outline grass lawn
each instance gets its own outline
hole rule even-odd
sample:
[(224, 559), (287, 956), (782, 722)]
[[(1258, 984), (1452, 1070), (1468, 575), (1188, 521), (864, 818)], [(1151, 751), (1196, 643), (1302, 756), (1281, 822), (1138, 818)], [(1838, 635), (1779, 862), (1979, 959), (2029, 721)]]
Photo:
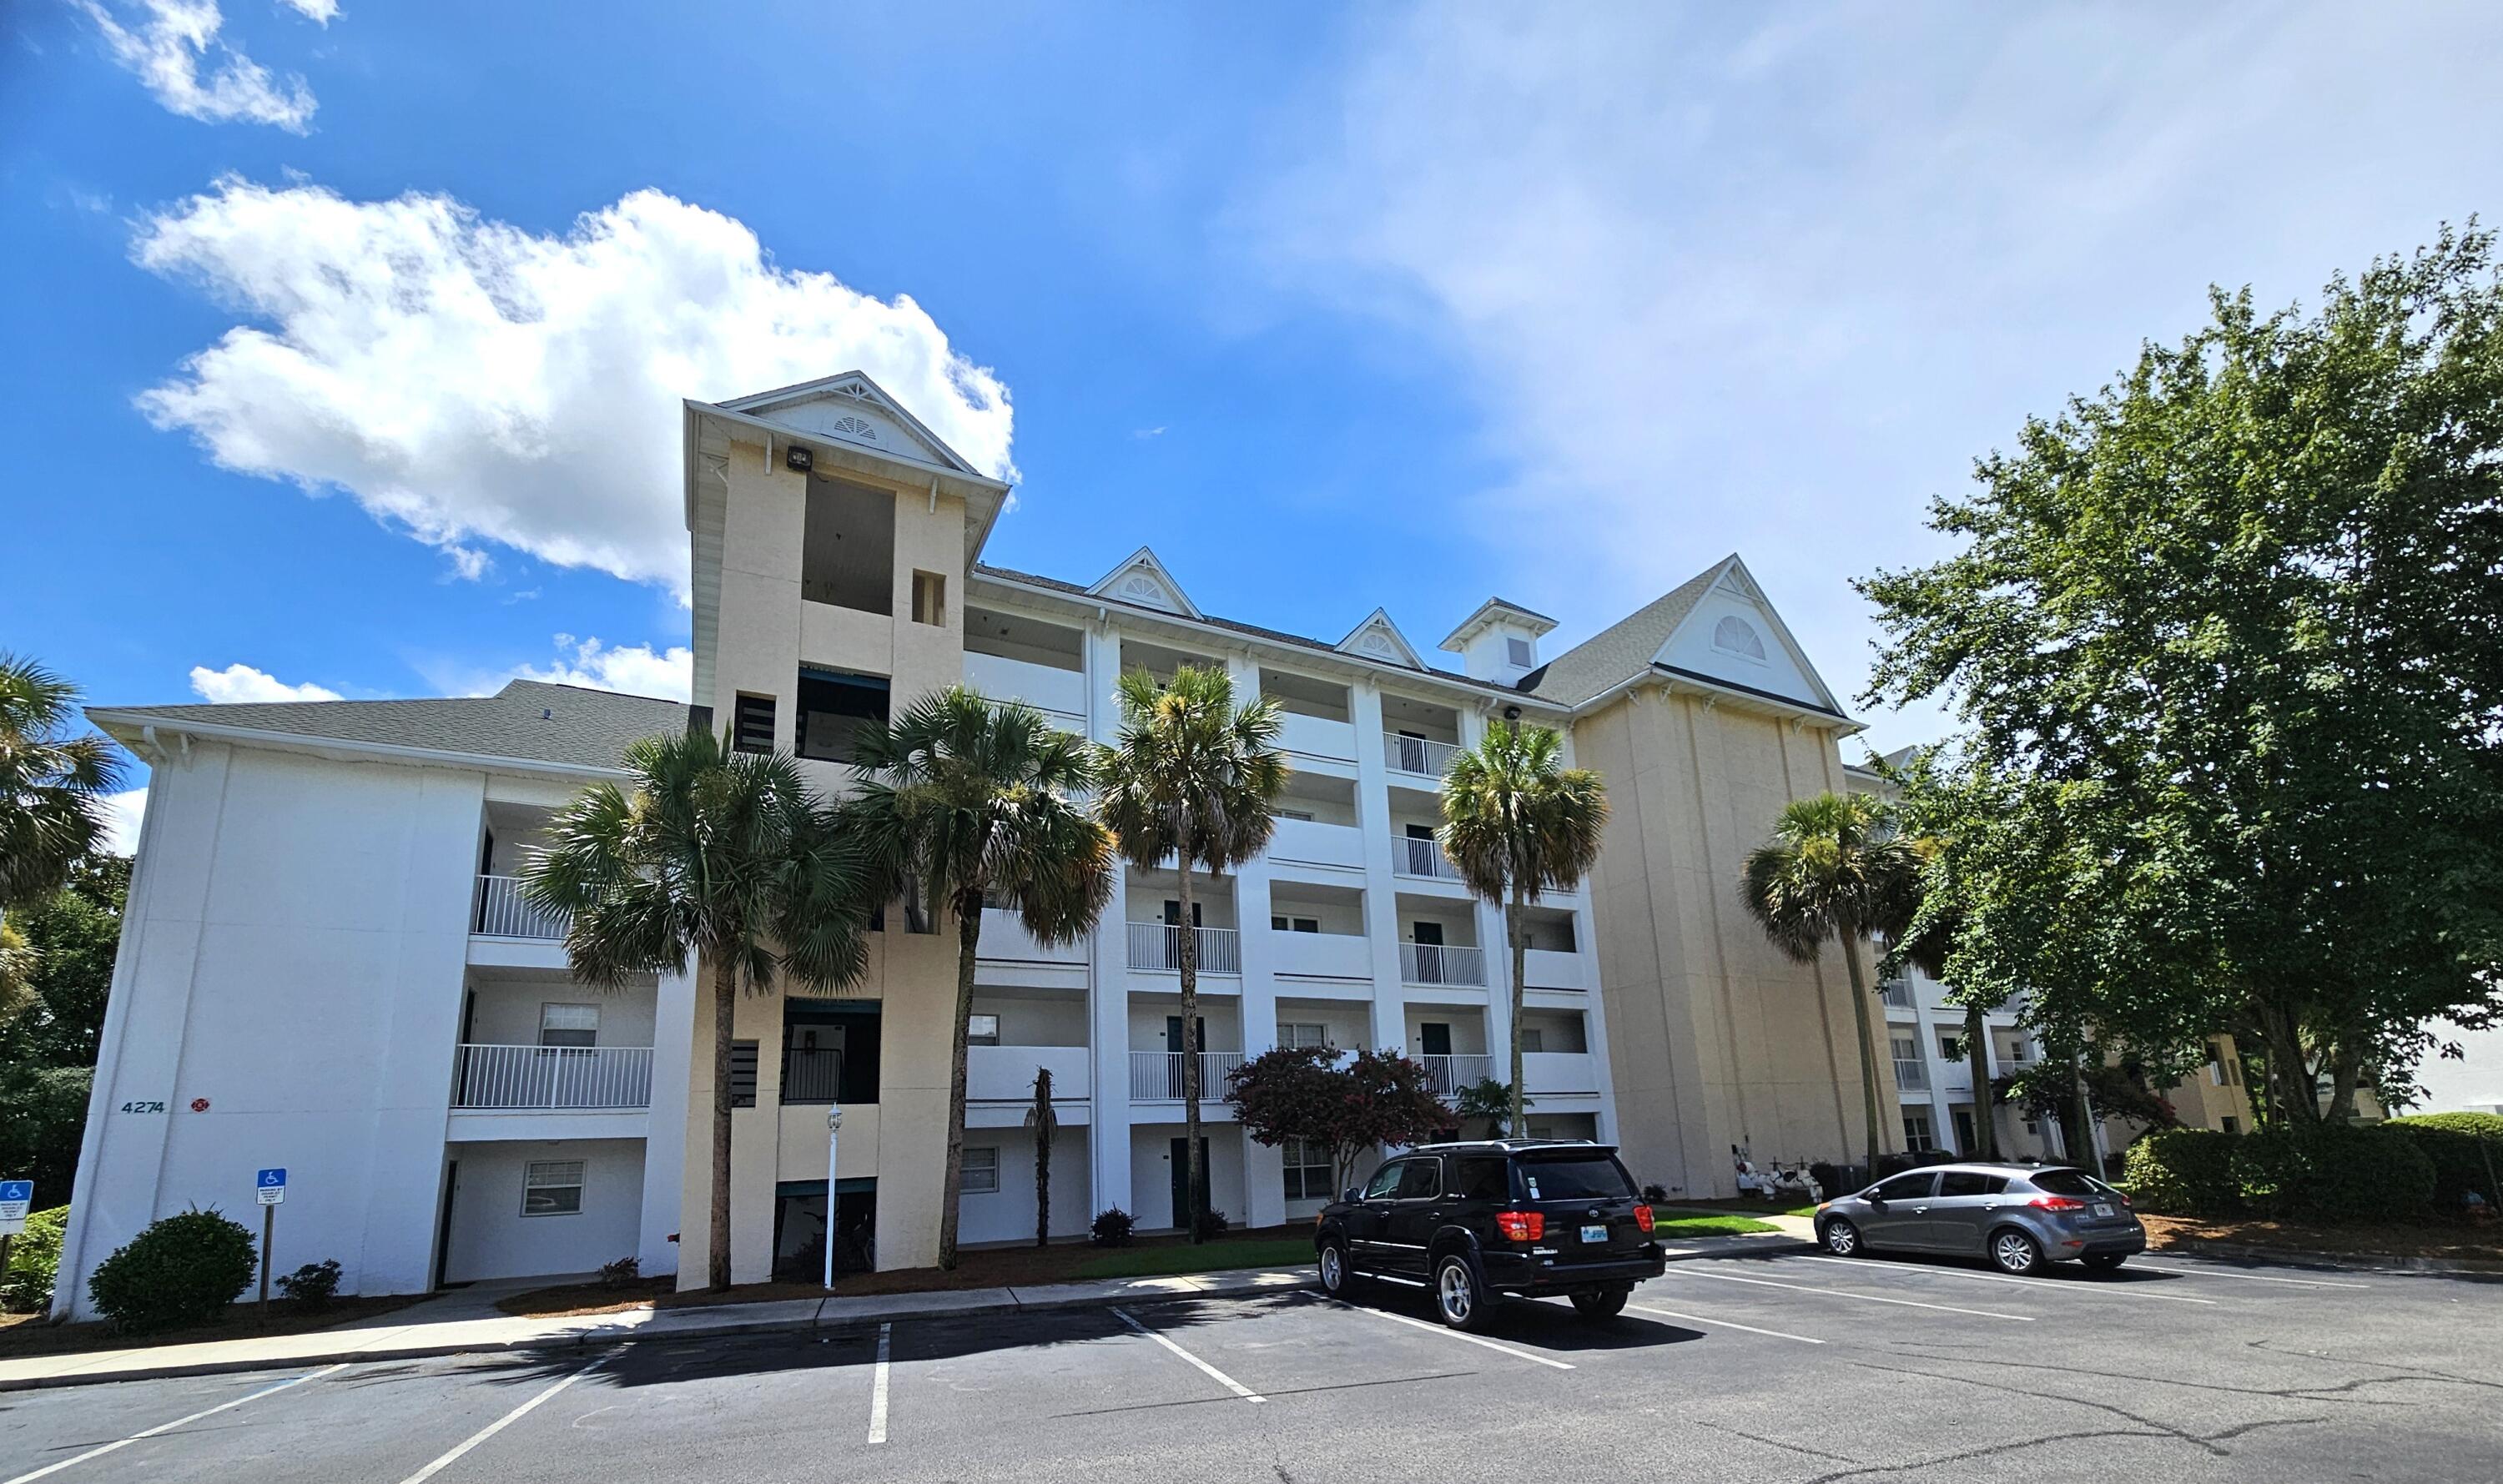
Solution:
[(1767, 1223), (1745, 1216), (1722, 1213), (1697, 1213), (1655, 1217), (1654, 1236), (1665, 1239), (1775, 1232), (1781, 1229)]
[(1315, 1250), (1309, 1232), (1296, 1236), (1231, 1237), (1200, 1245), (1145, 1246), (1105, 1250), (1078, 1267), (1076, 1276), (1082, 1279), (1166, 1275), (1258, 1266), (1309, 1266), (1315, 1260)]
[(1689, 1211), (1718, 1214), (1763, 1217), (1772, 1215), (1806, 1217), (1814, 1215), (1817, 1202), (1778, 1203), (1743, 1197), (1735, 1197), (1726, 1200), (1705, 1200), (1652, 1202), (1656, 1212), (1670, 1213)]

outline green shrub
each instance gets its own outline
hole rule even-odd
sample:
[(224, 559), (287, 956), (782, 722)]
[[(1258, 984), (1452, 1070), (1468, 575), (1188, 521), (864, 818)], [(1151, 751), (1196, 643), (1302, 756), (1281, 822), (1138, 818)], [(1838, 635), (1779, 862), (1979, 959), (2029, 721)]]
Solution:
[(23, 1231), (10, 1241), (7, 1270), (0, 1273), (0, 1309), (18, 1312), (40, 1312), (49, 1308), (62, 1248), (69, 1206), (63, 1205), (29, 1214)]
[(2236, 1144), (2242, 1136), (2202, 1130), (2168, 1129), (2149, 1131), (2128, 1148), (2123, 1179), (2136, 1205), (2152, 1213), (2189, 1217), (2217, 1217), (2233, 1214), (2240, 1208), (2241, 1193), (2236, 1171)]
[(342, 1270), (341, 1265), (336, 1260), (326, 1260), (319, 1264), (304, 1265), (292, 1273), (276, 1277), (275, 1284), (282, 1296), (304, 1309), (317, 1310), (326, 1308), (335, 1297)]
[(2447, 1113), (2394, 1118), (2384, 1127), (2405, 1128), (2431, 1161), (2435, 1171), (2434, 1204), (2444, 1211), (2458, 1211), (2472, 1190), (2485, 1197), (2490, 1210), (2503, 1212), (2503, 1115), (2480, 1113)]
[(250, 1231), (214, 1209), (194, 1209), (157, 1221), (99, 1265), (89, 1279), (89, 1297), (98, 1310), (127, 1331), (147, 1331), (213, 1321), (245, 1291), (256, 1271), (255, 1240)]
[(2331, 1126), (2298, 1130), (2274, 1128), (2234, 1139), (2234, 1165), (2243, 1206), (2253, 1214), (2274, 1219), (2318, 1222), (2419, 1219), (2430, 1208), (2435, 1187), (2434, 1165), (2406, 1130), (2384, 1126), (2361, 1128)]

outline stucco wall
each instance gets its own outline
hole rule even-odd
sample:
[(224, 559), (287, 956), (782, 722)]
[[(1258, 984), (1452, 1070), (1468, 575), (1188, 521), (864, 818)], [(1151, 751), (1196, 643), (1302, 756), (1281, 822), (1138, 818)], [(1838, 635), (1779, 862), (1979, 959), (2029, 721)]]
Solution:
[[(461, 1144), (449, 1153), (456, 1165), (445, 1269), (446, 1281), (594, 1271), (607, 1262), (636, 1254), (644, 1171), (642, 1140), (583, 1140)], [(522, 1216), (526, 1166), (532, 1161), (577, 1161), (586, 1164), (580, 1213)]]

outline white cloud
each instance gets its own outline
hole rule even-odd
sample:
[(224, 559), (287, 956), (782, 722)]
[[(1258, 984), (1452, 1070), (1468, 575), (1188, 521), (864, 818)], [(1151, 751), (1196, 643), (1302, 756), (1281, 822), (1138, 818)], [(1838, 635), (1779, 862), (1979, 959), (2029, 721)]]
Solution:
[(339, 0), (280, 0), (286, 5), (317, 23), (325, 26), (340, 13)]
[(521, 678), (685, 701), (690, 697), (692, 683), (692, 651), (683, 645), (657, 652), (651, 645), (607, 646), (596, 637), (576, 639), (570, 634), (558, 634), (554, 641), (560, 653), (559, 661), (550, 667), (519, 666), (513, 673)]
[(680, 398), (720, 399), (856, 368), (867, 371), (977, 467), (1009, 476), (1011, 413), (1006, 387), (960, 354), (916, 302), (861, 295), (827, 274), (781, 269), (741, 222), (652, 190), (635, 191), (549, 237), (492, 220), (441, 194), (359, 203), (308, 185), (274, 189), (230, 177), (147, 220), (133, 248), (136, 260), (155, 273), (191, 279), (260, 322), (238, 325), (138, 401), (157, 426), (187, 429), (220, 466), (322, 489), (345, 488), (374, 516), (454, 555), (495, 542), (551, 562), (685, 590), (688, 574), (681, 504)]
[(105, 822), (104, 849), (111, 854), (126, 856), (135, 853), (149, 791), (144, 788), (114, 793), (104, 796)]
[[(1846, 578), (1933, 556), (1922, 503), (1967, 484), (1971, 460), (2126, 364), (2143, 337), (2175, 338), (2204, 318), (2206, 285), (2253, 283), (2264, 304), (2314, 297), (2320, 283), (2503, 199), (2502, 105), (2488, 63), (2503, 47), (2503, 11), (2489, 6), (2230, 8), (1925, 8), (1839, 4), (1756, 8), (1425, 6), (1356, 28), (1345, 67), (1282, 114), (1286, 165), (1242, 194), (1233, 222), (1278, 283), (1396, 322), (1454, 352), (1510, 480), (1477, 497), (1472, 514), (1503, 590), (1549, 608), (1582, 634), (1739, 548), (1837, 690), (1860, 689), (1872, 626)], [(1887, 746), (1921, 736), (1935, 716), (1897, 723)]]
[(218, 704), (341, 700), (340, 693), (311, 682), (290, 686), (265, 672), (237, 661), (221, 671), (195, 665), (189, 674), (192, 691), (207, 701)]
[[(100, 0), (75, 0), (96, 25), (116, 62), (139, 77), (163, 108), (183, 117), (212, 122), (242, 120), (269, 124), (299, 134), (307, 132), (318, 104), (302, 77), (282, 78), (218, 39), (224, 20), (216, 0), (141, 0), (128, 26)], [(286, 0), (304, 14), (324, 22), (336, 12), (335, 0)], [(215, 60), (215, 69), (203, 78), (203, 64)]]

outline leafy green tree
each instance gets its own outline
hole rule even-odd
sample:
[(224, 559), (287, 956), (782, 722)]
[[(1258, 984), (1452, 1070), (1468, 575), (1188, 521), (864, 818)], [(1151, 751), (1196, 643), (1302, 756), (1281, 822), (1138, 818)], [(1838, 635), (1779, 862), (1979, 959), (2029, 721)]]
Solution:
[(1223, 668), (1183, 665), (1162, 684), (1145, 670), (1128, 671), (1117, 682), (1122, 720), (1117, 741), (1103, 754), (1100, 813), (1129, 862), (1142, 869), (1157, 869), (1172, 860), (1179, 882), (1178, 960), (1188, 1220), (1183, 1224), (1195, 1242), (1205, 1240), (1200, 1102), (1203, 1095), (1198, 1040), (1198, 951), (1192, 885), (1195, 868), (1219, 877), (1257, 857), (1268, 845), (1288, 768), (1276, 743), (1282, 725), (1275, 701), (1260, 695), (1237, 707), (1231, 679)]
[(131, 865), (128, 858), (93, 854), (74, 865), (65, 886), (15, 915), (7, 928), (22, 935), (30, 961), (21, 1011), (0, 1024), (0, 1172), (35, 1180), (42, 1199), (69, 1198), (86, 1119), (91, 1077), (113, 974)]
[(709, 1285), (718, 1290), (731, 1285), (731, 1073), (736, 1006), (740, 991), (769, 995), (785, 976), (805, 990), (826, 993), (857, 978), (865, 967), (871, 872), (861, 845), (808, 789), (789, 755), (733, 752), (709, 732), (645, 738), (628, 749), (628, 784), (598, 782), (552, 815), (543, 845), (521, 867), (521, 891), (535, 905), (571, 914), (564, 944), (575, 978), (601, 989), (620, 990), (633, 975), (709, 969), (713, 1011)]
[(2472, 228), (2329, 285), (2316, 314), (2257, 313), (2248, 293), (2213, 292), (2212, 320), (2177, 346), (2149, 345), (2113, 386), (2023, 427), (2014, 450), (1979, 460), (1972, 492), (1933, 503), (1931, 526), (1959, 545), (1942, 560), (1864, 580), (1888, 635), (1867, 699), (1880, 705), (1941, 696), (1962, 722), (1957, 760), (1974, 826), (1952, 843), (1965, 892), (1947, 978), (1967, 993), (2028, 991), (2049, 1045), (2098, 1042), (2161, 1062), (2213, 1030), (2232, 1028), (2268, 1070), (2260, 1097), (2278, 1119), (2317, 1122), (2314, 1077), (2331, 1079), (2327, 1117), (2347, 1117), (2357, 1086), (2405, 1079), (2436, 1016), (2478, 1027), (2503, 1016), (2503, 293), (2489, 234)]
[(1602, 781), (1594, 770), (1563, 767), (1560, 733), (1535, 725), (1492, 721), (1478, 747), (1455, 755), (1442, 781), (1440, 845), (1475, 896), (1502, 908), (1511, 963), (1510, 1121), (1516, 1136), (1526, 1130), (1522, 1024), (1526, 1003), (1526, 914), (1533, 894), (1573, 891), (1596, 862), (1608, 811)]
[(1920, 850), (1897, 828), (1892, 807), (1870, 795), (1828, 793), (1789, 802), (1777, 817), (1770, 837), (1746, 857), (1740, 884), (1742, 900), (1773, 945), (1798, 962), (1815, 962), (1829, 940), (1839, 943), (1849, 985), (1861, 1065), (1868, 1167), (1874, 1170), (1879, 1150), (1880, 1104), (1869, 981), (1862, 961), (1863, 944), (1902, 934), (1917, 907)]
[(79, 689), (30, 658), (0, 651), (0, 915), (32, 904), (64, 885), (77, 863), (96, 851), (105, 831), (103, 800), (120, 782), (121, 765), (111, 741), (97, 733), (77, 734)]
[[(1507, 1126), (1520, 1128), (1514, 1116), (1514, 1087), (1489, 1076), (1459, 1088), (1454, 1099), (1454, 1116), (1464, 1125), (1471, 1120), (1484, 1120), (1488, 1138), (1499, 1137)], [(1532, 1100), (1525, 1096), (1518, 1100), (1520, 1107), (1526, 1110)]]
[(951, 1269), (956, 1262), (966, 1102), (969, 1027), (983, 907), (993, 905), (1016, 911), (1029, 933), (1046, 944), (1074, 943), (1091, 932), (1113, 890), (1111, 836), (1074, 798), (1095, 783), (1095, 758), (1089, 744), (1047, 724), (1036, 710), (1020, 703), (995, 703), (960, 685), (920, 697), (885, 726), (864, 730), (853, 753), (863, 783), (844, 810), (879, 866), (878, 899), (900, 893), (935, 925), (942, 905), (954, 917), (958, 952), (947, 1139), (938, 1264)]

